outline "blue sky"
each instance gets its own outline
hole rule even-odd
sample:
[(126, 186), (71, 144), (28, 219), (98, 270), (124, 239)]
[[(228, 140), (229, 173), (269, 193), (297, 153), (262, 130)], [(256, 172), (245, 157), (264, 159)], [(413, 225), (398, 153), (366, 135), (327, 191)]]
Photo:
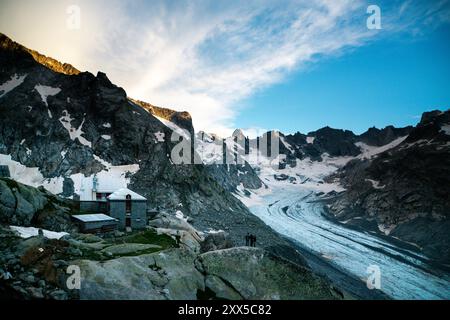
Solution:
[(391, 124), (397, 126), (415, 125), (423, 112), (435, 109), (445, 110), (450, 108), (450, 26), (446, 24), (419, 37), (408, 34), (380, 40), (344, 53), (341, 56), (321, 59), (319, 63), (312, 63), (304, 70), (298, 71), (286, 78), (283, 82), (258, 92), (241, 102), (242, 110), (236, 122), (239, 127), (279, 128), (284, 132), (292, 133), (298, 131), (305, 133), (327, 126), (352, 130), (356, 133), (361, 133), (373, 126), (381, 128)]
[[(0, 31), (28, 47), (92, 73), (105, 72), (112, 82), (124, 88), (129, 96), (161, 106), (191, 112), (195, 129), (227, 135), (238, 127), (251, 134), (261, 129), (278, 129), (286, 133), (312, 131), (326, 125), (354, 130), (359, 133), (371, 126), (383, 127), (389, 124), (400, 126), (415, 124), (423, 111), (450, 107), (449, 85), (450, 0), (249, 0), (245, 1), (233, 0), (39, 0), (1, 0), (0, 5)], [(369, 30), (366, 26), (368, 5), (377, 4), (381, 11), (381, 30)], [(67, 8), (76, 5), (81, 15), (79, 27), (73, 29), (67, 22), (73, 13)]]

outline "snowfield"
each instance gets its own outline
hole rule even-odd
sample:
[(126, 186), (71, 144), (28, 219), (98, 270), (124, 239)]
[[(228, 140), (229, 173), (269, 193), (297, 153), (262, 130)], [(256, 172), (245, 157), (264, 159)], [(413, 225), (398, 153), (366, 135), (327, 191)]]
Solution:
[[(105, 169), (95, 174), (86, 177), (83, 173), (72, 174), (70, 177), (74, 183), (75, 193), (81, 196), (81, 200), (92, 200), (92, 192), (93, 180), (96, 175), (99, 191), (108, 192), (113, 192), (121, 188), (126, 188), (130, 182), (131, 176), (139, 171), (139, 165), (135, 164), (115, 166), (95, 155), (94, 156), (95, 159), (105, 166)], [(42, 186), (50, 192), (56, 195), (61, 194), (63, 190), (64, 177), (45, 178), (37, 167), (27, 167), (16, 161), (12, 160), (11, 155), (0, 154), (0, 164), (9, 166), (11, 178), (21, 183), (34, 187)], [(61, 157), (64, 158), (67, 152), (65, 150), (61, 152)]]
[(94, 159), (101, 163), (106, 168), (96, 174), (88, 176), (78, 173), (70, 176), (74, 184), (75, 193), (80, 195), (80, 200), (92, 200), (92, 189), (94, 177), (97, 179), (97, 190), (100, 192), (107, 192), (111, 193), (121, 188), (125, 188), (130, 184), (131, 176), (140, 170), (139, 164), (136, 164), (115, 166), (95, 155), (94, 154)]
[(393, 141), (383, 146), (378, 147), (376, 146), (371, 146), (366, 144), (362, 142), (358, 142), (354, 144), (359, 147), (361, 149), (362, 153), (363, 154), (358, 155), (357, 158), (362, 159), (370, 159), (379, 154), (395, 147), (404, 141), (407, 137), (408, 136), (404, 136), (396, 139)]

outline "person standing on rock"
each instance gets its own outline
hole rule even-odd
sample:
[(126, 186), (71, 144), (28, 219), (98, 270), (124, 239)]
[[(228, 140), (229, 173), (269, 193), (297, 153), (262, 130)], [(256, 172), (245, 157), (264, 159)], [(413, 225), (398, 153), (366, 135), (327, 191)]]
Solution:
[(245, 237), (245, 242), (246, 244), (244, 245), (249, 246), (250, 239), (250, 235), (248, 232), (247, 235)]
[(252, 241), (253, 239), (252, 243), (253, 245), (251, 246), (256, 247), (256, 237), (257, 236), (253, 235), (253, 237)]
[(250, 236), (250, 246), (253, 247), (254, 245), (255, 237), (252, 233)]

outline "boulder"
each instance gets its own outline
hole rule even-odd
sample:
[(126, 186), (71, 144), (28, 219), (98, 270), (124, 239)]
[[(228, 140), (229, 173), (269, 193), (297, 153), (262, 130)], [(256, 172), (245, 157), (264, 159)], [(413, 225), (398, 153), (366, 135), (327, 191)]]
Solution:
[(204, 281), (203, 276), (195, 267), (194, 263), (195, 255), (189, 251), (181, 249), (171, 249), (165, 251), (132, 257), (123, 257), (102, 262), (87, 260), (80, 260), (75, 263), (81, 267), (82, 279), (80, 294), (80, 299), (97, 299), (126, 300), (130, 299), (149, 300), (181, 299), (190, 300), (197, 299), (197, 290), (204, 290)]
[(225, 249), (233, 247), (233, 243), (227, 232), (223, 231), (219, 231), (217, 232), (211, 232), (206, 235), (204, 239), (201, 243), (201, 251), (202, 253), (215, 250)]
[(231, 287), (226, 284), (222, 279), (216, 276), (212, 275), (208, 275), (205, 279), (205, 287), (213, 292), (214, 292), (216, 298), (220, 299), (235, 300), (242, 300), (243, 298), (238, 292)]
[(150, 249), (159, 249), (162, 247), (158, 245), (148, 244), (128, 243), (126, 244), (122, 244), (110, 246), (103, 249), (100, 251), (103, 252), (113, 255), (129, 255), (133, 253), (137, 253)]
[[(283, 300), (292, 299), (298, 300), (309, 299), (335, 299), (336, 297), (330, 285), (322, 279), (315, 276), (307, 269), (298, 266), (276, 257), (261, 249), (248, 247), (237, 247), (229, 249), (213, 251), (201, 254), (198, 259), (205, 274), (214, 276), (219, 278), (231, 288), (237, 292), (243, 299), (279, 299)], [(220, 286), (218, 286), (218, 293), (224, 289)]]

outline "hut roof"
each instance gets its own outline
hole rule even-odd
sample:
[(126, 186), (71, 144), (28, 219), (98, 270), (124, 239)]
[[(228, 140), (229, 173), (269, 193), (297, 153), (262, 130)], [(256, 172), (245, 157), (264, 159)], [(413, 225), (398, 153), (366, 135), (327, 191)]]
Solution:
[(116, 219), (104, 214), (85, 214), (81, 215), (73, 215), (72, 217), (83, 222), (91, 222), (110, 221), (114, 221), (118, 219)]
[(110, 195), (107, 198), (110, 200), (126, 200), (127, 195), (129, 195), (131, 196), (131, 200), (145, 201), (148, 200), (144, 197), (126, 188), (122, 188), (114, 192)]

